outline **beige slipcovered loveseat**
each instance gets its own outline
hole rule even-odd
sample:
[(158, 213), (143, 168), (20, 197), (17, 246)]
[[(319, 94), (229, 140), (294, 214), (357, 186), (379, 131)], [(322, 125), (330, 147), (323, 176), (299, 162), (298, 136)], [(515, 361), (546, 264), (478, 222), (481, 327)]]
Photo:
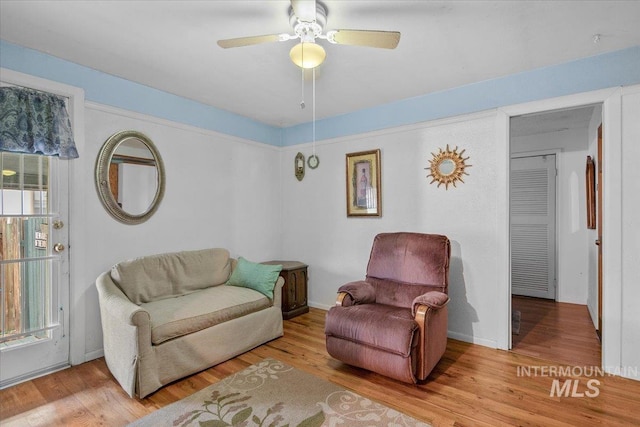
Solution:
[(249, 287), (233, 286), (226, 284), (239, 262), (231, 258), (228, 250), (217, 248), (147, 256), (119, 263), (108, 272), (102, 273), (96, 281), (99, 297), (105, 359), (110, 371), (130, 396), (145, 397), (166, 384), (224, 361), (282, 335), (281, 292), (283, 281), (275, 270), (272, 298)]

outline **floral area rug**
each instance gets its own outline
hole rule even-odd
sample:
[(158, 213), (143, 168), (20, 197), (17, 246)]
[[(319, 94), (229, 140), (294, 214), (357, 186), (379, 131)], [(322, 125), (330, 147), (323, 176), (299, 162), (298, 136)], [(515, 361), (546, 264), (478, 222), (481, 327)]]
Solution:
[(150, 426), (199, 426), (206, 427), (241, 426), (288, 427), (343, 426), (392, 426), (396, 427), (429, 425), (333, 384), (296, 369), (274, 359), (265, 359), (186, 398), (158, 410), (129, 425), (133, 427)]

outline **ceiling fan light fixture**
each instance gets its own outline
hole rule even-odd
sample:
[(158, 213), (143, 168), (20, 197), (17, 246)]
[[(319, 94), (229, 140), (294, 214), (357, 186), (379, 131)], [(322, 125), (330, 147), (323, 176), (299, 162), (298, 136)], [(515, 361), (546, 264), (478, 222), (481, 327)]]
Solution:
[(304, 69), (311, 69), (316, 67), (323, 63), (326, 57), (326, 52), (322, 46), (314, 42), (301, 42), (294, 46), (290, 51), (290, 58), (295, 65)]

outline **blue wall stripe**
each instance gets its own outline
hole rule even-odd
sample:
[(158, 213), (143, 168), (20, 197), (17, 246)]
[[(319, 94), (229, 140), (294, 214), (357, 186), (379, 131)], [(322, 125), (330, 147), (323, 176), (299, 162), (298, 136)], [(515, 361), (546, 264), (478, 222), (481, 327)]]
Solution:
[[(350, 135), (481, 111), (504, 106), (612, 87), (636, 84), (640, 83), (640, 45), (626, 49), (463, 86), (403, 100), (316, 121), (316, 139), (320, 140)], [(312, 126), (311, 122), (285, 128), (273, 127), (227, 111), (206, 105), (107, 74), (39, 52), (0, 40), (0, 66), (44, 78), (83, 88), (88, 100), (142, 113), (276, 146), (289, 146), (310, 142), (312, 138)]]
[[(630, 48), (574, 61), (563, 64), (541, 68), (504, 77), (480, 82), (426, 95), (403, 100), (317, 121), (316, 126), (316, 140), (339, 137), (470, 113), (500, 107), (612, 87), (636, 84), (640, 83), (640, 45)], [(305, 123), (283, 129), (283, 145), (295, 145), (312, 140), (312, 123)]]
[(5, 68), (83, 88), (86, 99), (92, 101), (186, 124), (276, 146), (281, 145), (281, 129), (223, 110), (101, 72), (30, 49), (0, 40), (0, 66)]

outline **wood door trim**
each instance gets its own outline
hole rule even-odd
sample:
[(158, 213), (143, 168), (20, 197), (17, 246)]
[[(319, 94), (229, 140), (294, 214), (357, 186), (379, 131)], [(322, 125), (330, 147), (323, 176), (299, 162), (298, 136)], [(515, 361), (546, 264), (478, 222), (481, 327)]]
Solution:
[(119, 191), (118, 193), (119, 184), (118, 180), (119, 176), (119, 164), (115, 163), (110, 163), (109, 168), (109, 187), (114, 198), (118, 203), (119, 197)]
[(603, 219), (603, 187), (602, 183), (603, 169), (603, 147), (602, 124), (598, 127), (597, 136), (597, 220), (597, 239), (596, 243), (598, 246), (598, 263), (597, 267), (598, 287), (598, 335), (602, 340), (602, 307), (603, 291), (602, 287), (603, 283), (603, 247), (602, 243)]

